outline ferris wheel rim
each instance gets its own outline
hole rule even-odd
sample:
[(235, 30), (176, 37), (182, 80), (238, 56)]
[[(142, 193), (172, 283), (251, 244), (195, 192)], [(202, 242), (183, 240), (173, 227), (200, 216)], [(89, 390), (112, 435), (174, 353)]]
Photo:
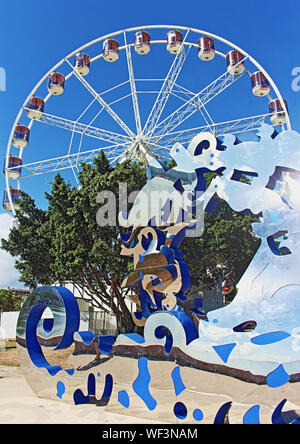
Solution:
[[(126, 37), (126, 33), (129, 33), (141, 30), (158, 29), (175, 29), (181, 31), (192, 32), (203, 36), (207, 36), (219, 41), (228, 46), (238, 51), (254, 65), (258, 68), (269, 82), (279, 101), (287, 118), (285, 123), (288, 130), (291, 130), (291, 124), (285, 101), (284, 100), (275, 82), (265, 69), (253, 57), (240, 47), (228, 40), (216, 34), (203, 30), (186, 26), (178, 25), (145, 25), (143, 26), (132, 27), (123, 29), (104, 35), (92, 40), (76, 49), (63, 58), (49, 69), (45, 74), (35, 85), (26, 98), (16, 117), (10, 132), (7, 146), (5, 162), (5, 176), (6, 188), (9, 202), (11, 206), (13, 215), (15, 215), (15, 210), (11, 195), (8, 173), (8, 168), (10, 152), (14, 130), (27, 104), (30, 99), (47, 78), (51, 72), (55, 71), (65, 62), (78, 53), (93, 45), (105, 40), (122, 34)], [(119, 49), (122, 50), (135, 45), (131, 43), (127, 43)], [(153, 41), (151, 39), (151, 43), (165, 43), (167, 40)], [(186, 42), (185, 44), (192, 46), (197, 46), (197, 44), (192, 42)], [(216, 54), (223, 57), (227, 57), (219, 51), (215, 51)], [(20, 180), (18, 177), (17, 182), (18, 190), (20, 190)], [(52, 95), (50, 92), (45, 98), (46, 102)], [(92, 62), (101, 57), (100, 55), (90, 60)], [(23, 149), (20, 149), (20, 157), (22, 157)], [(71, 76), (74, 72), (74, 70), (70, 74)], [(31, 119), (31, 126), (33, 122)]]

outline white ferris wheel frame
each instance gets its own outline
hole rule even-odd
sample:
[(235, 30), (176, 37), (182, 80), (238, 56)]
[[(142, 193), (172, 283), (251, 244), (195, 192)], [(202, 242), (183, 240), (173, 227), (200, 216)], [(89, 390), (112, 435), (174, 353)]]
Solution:
[[(37, 170), (46, 166), (56, 168), (45, 172), (56, 171), (70, 168), (74, 171), (74, 165), (78, 165), (80, 154), (84, 154), (86, 159), (103, 149), (116, 147), (122, 143), (129, 154), (135, 151), (136, 147), (141, 145), (148, 151), (144, 138), (151, 140), (151, 145), (153, 149), (152, 155), (159, 155), (160, 150), (167, 147), (160, 146), (159, 141), (166, 136), (171, 136), (171, 143), (175, 137), (177, 142), (187, 137), (192, 138), (197, 132), (214, 129), (215, 136), (231, 133), (239, 133), (253, 129), (264, 122), (269, 113), (218, 123), (214, 123), (204, 105), (220, 93), (244, 74), (234, 76), (226, 71), (197, 94), (175, 83), (191, 47), (199, 48), (197, 42), (188, 42), (187, 37), (190, 32), (217, 40), (241, 53), (244, 57), (240, 63), (247, 59), (264, 75), (279, 100), (286, 117), (285, 123), (281, 128), (291, 130), (291, 125), (285, 102), (278, 88), (272, 78), (260, 64), (244, 50), (226, 39), (206, 31), (190, 27), (173, 25), (146, 25), (120, 30), (100, 37), (81, 46), (62, 59), (47, 72), (34, 87), (26, 98), (16, 117), (9, 136), (7, 147), (5, 165), (5, 180), (8, 199), (14, 216), (15, 214), (14, 202), (11, 195), (8, 175), (9, 171), (9, 157), (15, 128), (30, 99), (47, 78), (51, 72), (56, 71), (65, 61), (73, 70), (64, 77), (66, 81), (74, 74), (88, 90), (94, 99), (75, 121), (48, 114), (44, 112), (43, 117), (45, 123), (72, 131), (72, 138), (75, 132), (111, 142), (108, 146), (80, 153), (70, 154), (70, 147), (67, 155), (29, 164), (23, 164), (21, 168), (32, 167), (32, 175), (44, 173)], [(182, 44), (188, 48), (187, 53), (180, 51), (175, 55), (169, 71), (165, 79), (142, 79), (146, 80), (162, 80), (163, 82), (143, 129), (142, 127), (137, 96), (136, 84), (131, 55), (131, 49), (135, 43), (128, 43), (126, 35), (133, 32), (151, 29), (174, 29), (185, 32)], [(120, 51), (125, 49), (129, 79), (101, 93), (96, 92), (83, 76), (79, 74), (69, 60), (76, 54), (95, 44), (110, 38), (116, 37), (123, 34), (124, 45), (119, 47)], [(111, 107), (101, 96), (107, 92), (129, 82), (131, 91), (134, 114), (136, 126), (136, 135), (131, 131), (126, 124)], [(102, 107), (98, 114), (106, 110), (125, 132), (126, 136), (91, 126), (96, 117), (88, 126), (78, 121), (96, 99)], [(183, 100), (183, 105), (161, 121), (159, 121), (165, 105), (171, 92), (176, 96), (173, 91), (175, 84), (188, 99)], [(205, 126), (178, 131), (172, 131), (196, 111), (200, 111), (206, 122)], [(166, 44), (166, 40), (150, 40), (151, 44)], [(102, 57), (102, 53), (90, 59), (91, 63)], [(216, 55), (226, 58), (226, 54), (215, 50)], [(50, 91), (43, 100), (47, 102), (52, 95)], [(18, 190), (20, 190), (20, 177), (17, 181)], [(33, 118), (27, 127), (31, 129), (33, 122)], [(22, 158), (23, 150), (21, 148), (19, 158)], [(252, 75), (246, 68), (245, 73)], [(77, 161), (73, 166), (72, 161)], [(269, 93), (269, 99), (273, 100)], [(154, 130), (158, 130), (155, 136)], [(170, 127), (171, 131), (167, 131)]]

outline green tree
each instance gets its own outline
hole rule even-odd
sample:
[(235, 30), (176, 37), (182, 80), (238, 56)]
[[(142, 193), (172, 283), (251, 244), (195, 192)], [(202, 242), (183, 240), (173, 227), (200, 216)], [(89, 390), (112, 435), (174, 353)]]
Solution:
[[(134, 268), (131, 259), (120, 255), (119, 233), (127, 231), (118, 225), (118, 220), (113, 220), (111, 226), (100, 226), (95, 219), (100, 206), (97, 202), (98, 193), (109, 190), (116, 198), (116, 215), (120, 206), (119, 198), (119, 183), (126, 183), (128, 193), (141, 189), (146, 182), (146, 173), (144, 168), (138, 164), (127, 161), (112, 167), (102, 151), (95, 159), (92, 165), (84, 164), (79, 174), (80, 188), (72, 187), (58, 174), (54, 179), (51, 192), (46, 194), (49, 203), (47, 211), (37, 208), (33, 200), (24, 192), (16, 216), (19, 225), (11, 230), (8, 240), (2, 240), (2, 248), (17, 258), (16, 267), (20, 273), (20, 280), (32, 288), (41, 285), (49, 285), (71, 283), (89, 298), (90, 303), (106, 312), (112, 311), (116, 317), (119, 332), (131, 332), (134, 328), (132, 318), (125, 302), (125, 294), (120, 287), (124, 277)], [(259, 244), (259, 239), (251, 232), (251, 223), (258, 218), (235, 213), (225, 202), (221, 201), (213, 214), (205, 214), (205, 227), (203, 235), (199, 238), (186, 238), (182, 245), (185, 260), (190, 268), (192, 283), (202, 289), (212, 287), (220, 278), (218, 264), (222, 264), (232, 271), (235, 283), (240, 278), (253, 256)], [(208, 185), (213, 175), (206, 175)]]
[(16, 266), (21, 275), (20, 280), (29, 286), (63, 284), (69, 282), (88, 296), (90, 303), (106, 312), (112, 311), (116, 317), (119, 332), (130, 332), (134, 327), (130, 312), (125, 302), (125, 295), (120, 286), (124, 278), (132, 268), (131, 260), (120, 255), (120, 246), (118, 240), (120, 229), (117, 218), (115, 226), (98, 226), (96, 216), (100, 206), (97, 202), (97, 196), (99, 192), (108, 190), (116, 196), (116, 211), (119, 207), (119, 183), (127, 183), (128, 193), (142, 188), (146, 181), (145, 169), (136, 163), (132, 164), (126, 161), (111, 167), (104, 153), (100, 152), (92, 165), (84, 164), (79, 175), (80, 188), (72, 187), (58, 174), (54, 179), (51, 192), (46, 194), (49, 203), (47, 211), (38, 209), (31, 198), (23, 192), (19, 210), (16, 215), (18, 227), (11, 230), (8, 240), (2, 240), (2, 248), (17, 257)]
[(22, 301), (22, 296), (14, 295), (11, 289), (0, 289), (0, 311), (4, 312), (7, 311), (16, 311), (20, 310)]

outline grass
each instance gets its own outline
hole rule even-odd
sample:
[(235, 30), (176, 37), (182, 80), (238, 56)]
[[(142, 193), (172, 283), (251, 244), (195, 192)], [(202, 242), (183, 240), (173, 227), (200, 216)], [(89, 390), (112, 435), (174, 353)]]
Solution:
[[(43, 349), (44, 354), (49, 363), (53, 365), (59, 365), (63, 368), (68, 368), (67, 361), (68, 357), (72, 354), (74, 350), (74, 346), (72, 346), (67, 349), (59, 350), (55, 351), (47, 349)], [(0, 366), (21, 367), (18, 359), (17, 348), (9, 348), (0, 352)]]

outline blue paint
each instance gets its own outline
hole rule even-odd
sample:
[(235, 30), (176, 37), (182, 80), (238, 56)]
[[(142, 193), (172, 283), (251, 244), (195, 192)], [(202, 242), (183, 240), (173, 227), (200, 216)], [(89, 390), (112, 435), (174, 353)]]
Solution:
[(80, 331), (76, 332), (78, 333), (84, 343), (84, 344), (89, 345), (92, 343), (95, 338), (95, 336), (93, 332), (91, 331)]
[(290, 377), (285, 370), (282, 364), (280, 364), (275, 370), (268, 374), (266, 380), (269, 387), (273, 388), (281, 386), (287, 383), (290, 379)]
[(232, 405), (232, 403), (231, 401), (222, 405), (218, 411), (215, 418), (214, 423), (215, 424), (224, 424), (227, 420), (227, 416)]
[(64, 371), (71, 376), (74, 374), (75, 370), (76, 369), (72, 368), (70, 369), (65, 369)]
[(291, 335), (283, 331), (274, 331), (276, 332), (272, 332), (253, 337), (251, 340), (252, 343), (258, 345), (267, 345), (269, 344), (278, 342), (283, 340), (290, 336)]
[(254, 405), (256, 406), (251, 407), (245, 414), (243, 418), (243, 424), (260, 424), (259, 411), (260, 413), (260, 406), (258, 405)]
[(57, 383), (57, 396), (61, 399), (63, 395), (65, 392), (65, 386), (63, 382), (59, 381)]
[(279, 424), (284, 425), (282, 424), (287, 424), (283, 419), (281, 415), (282, 411), (282, 409), (287, 400), (288, 399), (283, 399), (277, 406), (274, 411), (271, 418), (272, 422), (272, 424)]
[(178, 309), (169, 311), (173, 315), (179, 320), (184, 328), (186, 336), (186, 341), (187, 345), (199, 336), (198, 334), (198, 330), (195, 325), (191, 318), (180, 308), (182, 307), (178, 307)]
[(156, 338), (161, 339), (166, 338), (165, 347), (165, 353), (168, 354), (171, 352), (172, 347), (173, 343), (173, 339), (172, 336), (167, 328), (163, 326), (160, 326), (156, 328), (154, 333)]
[(90, 373), (88, 376), (87, 389), (88, 387), (88, 396), (94, 396), (96, 392), (96, 382), (94, 374)]
[(107, 374), (105, 378), (105, 385), (103, 393), (101, 399), (101, 401), (105, 401), (106, 403), (107, 404), (111, 396), (112, 391), (113, 387), (113, 379), (111, 374)]
[(229, 357), (233, 349), (236, 345), (236, 343), (229, 343), (231, 344), (227, 344), (219, 346), (213, 346), (213, 348), (223, 361), (225, 363), (227, 363)]
[(112, 351), (112, 347), (114, 340), (114, 339), (113, 335), (102, 335), (100, 336), (99, 337), (99, 342), (98, 346), (101, 353), (109, 355)]
[(148, 361), (146, 357), (141, 357), (138, 361), (139, 373), (137, 379), (133, 382), (132, 386), (134, 391), (144, 402), (149, 410), (153, 410), (157, 407), (157, 402), (150, 393), (149, 388), (149, 384), (151, 379), (150, 374), (148, 368)]
[[(136, 333), (127, 333), (122, 335), (125, 336), (137, 343), (141, 344), (145, 343), (145, 341), (144, 337)], [(138, 313), (140, 313), (139, 311)]]
[(88, 377), (87, 386), (88, 396), (84, 395), (81, 389), (76, 389), (73, 395), (73, 398), (75, 405), (84, 404), (94, 404), (103, 406), (108, 404), (110, 399), (113, 387), (113, 379), (111, 375), (107, 373), (105, 380), (105, 384), (104, 388), (103, 393), (100, 399), (96, 399), (96, 384), (95, 375), (91, 372)]
[(54, 319), (52, 318), (45, 318), (43, 321), (43, 330), (44, 328), (45, 332), (50, 333), (53, 327), (54, 323)]
[(126, 408), (129, 408), (130, 402), (128, 394), (125, 390), (118, 392), (118, 402)]
[(201, 409), (195, 409), (193, 412), (193, 418), (197, 421), (202, 421), (203, 417), (204, 417), (203, 413)]
[[(70, 291), (63, 287), (49, 287), (48, 286), (38, 288), (30, 294), (35, 298), (30, 301), (32, 305), (27, 307), (25, 302), (24, 309), (30, 309), (26, 322), (26, 329), (25, 333), (26, 337), (26, 346), (30, 357), (34, 365), (39, 368), (46, 368), (49, 374), (53, 376), (63, 369), (59, 366), (54, 366), (49, 363), (45, 357), (37, 338), (37, 327), (44, 311), (49, 304), (49, 300), (58, 301), (63, 304), (65, 311), (65, 320), (64, 331), (60, 341), (55, 349), (57, 350), (69, 347), (73, 342), (73, 336), (75, 331), (78, 331), (80, 319), (78, 305), (75, 297)], [(45, 323), (47, 328), (53, 328), (53, 321)]]
[(82, 391), (81, 389), (76, 389), (73, 395), (74, 404), (76, 405), (85, 404), (89, 403), (89, 396), (85, 396)]
[(176, 397), (186, 389), (186, 387), (183, 382), (181, 378), (180, 371), (180, 367), (178, 366), (174, 368), (171, 374), (171, 376), (173, 381)]
[(174, 406), (173, 410), (174, 414), (178, 419), (183, 420), (186, 418), (187, 414), (187, 409), (185, 405), (181, 402), (177, 402)]

